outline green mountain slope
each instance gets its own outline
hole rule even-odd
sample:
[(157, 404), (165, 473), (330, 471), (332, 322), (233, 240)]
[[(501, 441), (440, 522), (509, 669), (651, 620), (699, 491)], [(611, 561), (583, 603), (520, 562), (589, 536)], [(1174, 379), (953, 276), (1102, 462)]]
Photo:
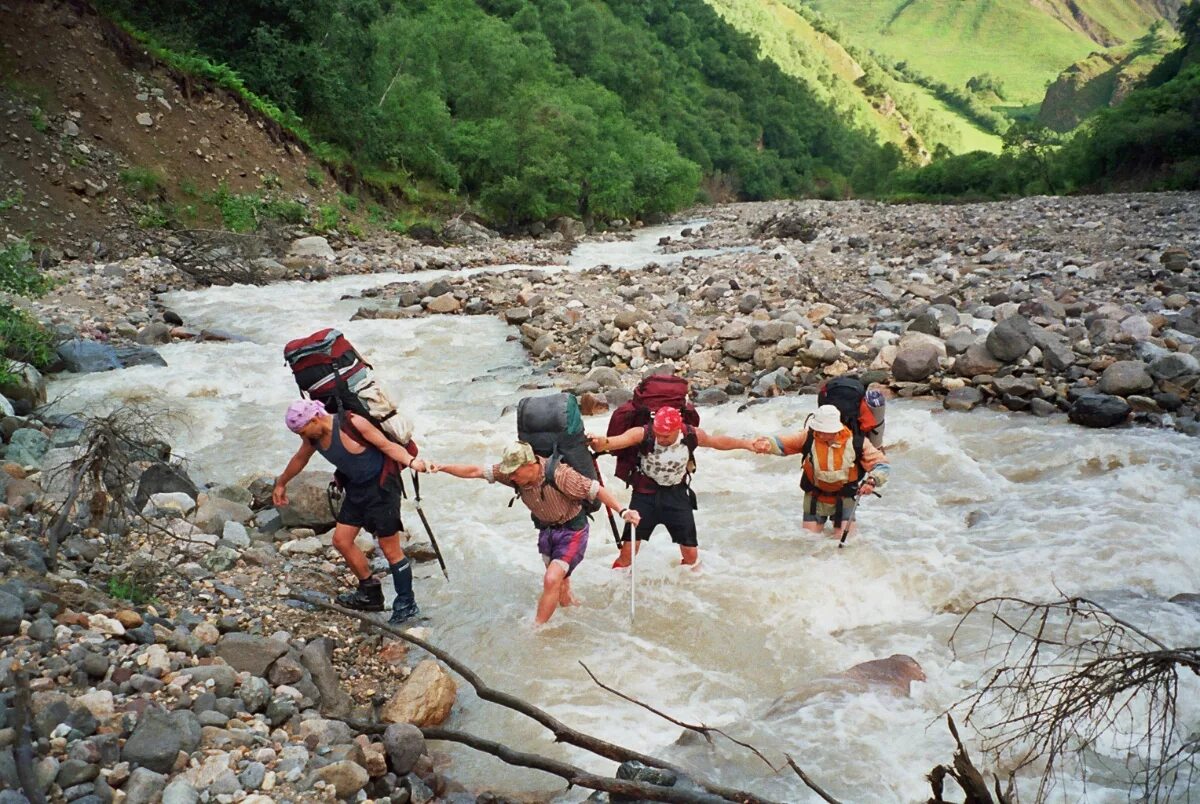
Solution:
[(778, 64), (782, 71), (800, 80), (858, 126), (874, 131), (882, 141), (893, 143), (920, 160), (927, 160), (932, 151), (940, 148), (955, 153), (976, 150), (998, 151), (1000, 138), (963, 116), (923, 86), (907, 82), (883, 69), (868, 51), (835, 38), (836, 30), (820, 15), (795, 0), (706, 0), (726, 22), (759, 41), (762, 55)]
[(1157, 19), (1174, 18), (1180, 4), (1177, 0), (855, 0), (807, 0), (810, 6), (838, 22), (851, 40), (953, 87), (964, 87), (972, 78), (986, 74), (997, 78), (1004, 97), (996, 99), (996, 105), (1012, 109), (1035, 105), (1041, 102), (1047, 82), (1053, 81), (1062, 70), (1099, 49), (1128, 43), (1143, 35)]
[(1064, 70), (1048, 88), (1038, 114), (1038, 122), (1061, 133), (1071, 130), (1097, 109), (1115, 106), (1137, 87), (1165, 56), (1180, 46), (1180, 39), (1168, 30), (1158, 30), (1147, 34), (1132, 45), (1093, 53)]

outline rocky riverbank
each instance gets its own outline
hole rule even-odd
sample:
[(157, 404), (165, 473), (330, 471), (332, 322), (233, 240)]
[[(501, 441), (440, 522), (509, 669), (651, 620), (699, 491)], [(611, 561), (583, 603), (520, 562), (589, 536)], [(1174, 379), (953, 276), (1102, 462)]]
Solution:
[(1200, 199), (1194, 193), (1029, 199), (997, 204), (887, 206), (868, 202), (777, 202), (717, 207), (695, 213), (709, 222), (661, 243), (665, 252), (717, 249), (725, 253), (629, 270), (600, 267), (580, 273), (512, 271), (399, 283), (367, 293), (359, 317), (398, 318), (436, 314), (498, 314), (515, 327), (531, 356), (579, 393), (605, 393), (607, 405), (624, 399), (637, 376), (650, 367), (667, 366), (691, 378), (700, 403), (813, 391), (827, 378), (853, 371), (903, 397), (938, 396), (949, 409), (966, 411), (983, 404), (1043, 416), (1064, 413), (1080, 425), (1111, 426), (1130, 420), (1200, 434), (1200, 398), (1194, 394), (1200, 373)]

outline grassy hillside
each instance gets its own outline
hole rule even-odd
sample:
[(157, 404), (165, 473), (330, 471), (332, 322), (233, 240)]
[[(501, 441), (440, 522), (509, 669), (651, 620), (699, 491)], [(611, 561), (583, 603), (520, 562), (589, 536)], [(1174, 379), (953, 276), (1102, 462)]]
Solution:
[(784, 72), (806, 83), (820, 96), (861, 127), (874, 131), (881, 141), (894, 143), (913, 156), (926, 160), (933, 151), (942, 150), (957, 153), (973, 150), (999, 151), (1000, 138), (980, 127), (918, 85), (903, 81), (883, 70), (867, 50), (835, 38), (826, 20), (796, 0), (706, 0), (726, 22), (759, 41), (762, 55), (774, 61)]
[(1047, 84), (1068, 66), (1087, 57), (1093, 51), (1129, 42), (1144, 34), (1155, 21), (1162, 18), (1161, 7), (1177, 9), (1178, 3), (1159, 3), (1152, 0), (1062, 0), (888, 0), (807, 0), (809, 5), (838, 22), (849, 38), (892, 60), (907, 63), (921, 73), (960, 88), (972, 78), (986, 73), (998, 78), (1003, 90), (1003, 98), (996, 98), (996, 105), (1011, 109), (1032, 106), (1041, 102)]

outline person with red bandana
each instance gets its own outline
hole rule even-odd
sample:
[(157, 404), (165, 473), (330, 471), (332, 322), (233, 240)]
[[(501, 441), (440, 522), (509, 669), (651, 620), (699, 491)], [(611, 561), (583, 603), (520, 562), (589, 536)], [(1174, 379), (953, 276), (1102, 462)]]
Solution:
[(588, 435), (590, 446), (597, 453), (617, 451), (636, 446), (639, 452), (638, 467), (632, 482), (633, 490), (630, 507), (642, 517), (636, 528), (637, 548), (626, 538), (620, 543), (620, 552), (612, 568), (630, 566), (633, 549), (640, 549), (640, 542), (647, 541), (657, 526), (662, 524), (681, 551), (681, 564), (695, 568), (698, 564), (698, 543), (694, 512), (696, 505), (695, 495), (690, 486), (690, 476), (695, 469), (694, 452), (698, 446), (721, 450), (755, 450), (751, 440), (707, 433), (684, 423), (680, 411), (673, 407), (662, 407), (655, 412), (650, 426), (635, 426), (617, 436)]

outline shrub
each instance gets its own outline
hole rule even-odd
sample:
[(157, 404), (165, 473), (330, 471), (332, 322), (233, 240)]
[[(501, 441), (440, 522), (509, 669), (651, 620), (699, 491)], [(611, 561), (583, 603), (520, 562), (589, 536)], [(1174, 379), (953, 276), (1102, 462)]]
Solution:
[(163, 193), (165, 182), (163, 175), (155, 169), (135, 166), (121, 171), (119, 175), (120, 181), (126, 188), (144, 198), (160, 197)]

